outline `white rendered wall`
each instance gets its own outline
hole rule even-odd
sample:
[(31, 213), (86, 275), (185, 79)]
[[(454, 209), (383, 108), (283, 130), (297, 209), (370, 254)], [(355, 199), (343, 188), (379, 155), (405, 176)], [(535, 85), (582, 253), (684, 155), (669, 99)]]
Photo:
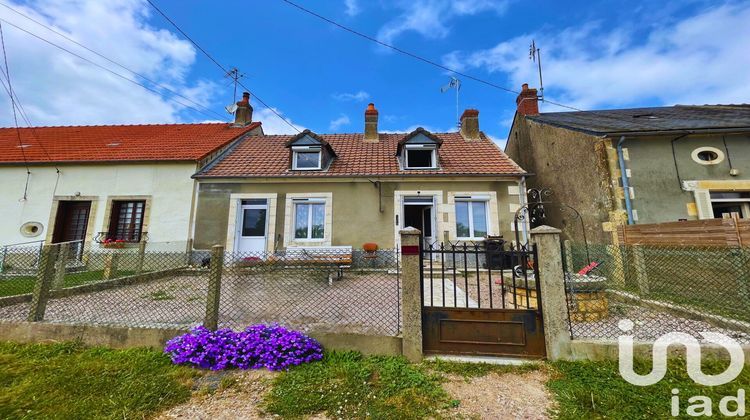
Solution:
[[(26, 200), (22, 200), (27, 170), (22, 166), (0, 166), (0, 245), (26, 242), (48, 238), (54, 196), (64, 200), (68, 196), (94, 197), (92, 204), (93, 233), (109, 230), (105, 215), (109, 197), (136, 196), (150, 196), (150, 207), (147, 211), (149, 241), (156, 246), (160, 243), (171, 242), (175, 245), (179, 242), (183, 247), (189, 235), (194, 182), (190, 177), (196, 170), (196, 163), (144, 163), (134, 164), (59, 165), (61, 173), (56, 186), (57, 175), (54, 166), (30, 166), (31, 173)], [(39, 236), (31, 238), (21, 235), (20, 226), (27, 222), (38, 222), (44, 224), (44, 230)]]

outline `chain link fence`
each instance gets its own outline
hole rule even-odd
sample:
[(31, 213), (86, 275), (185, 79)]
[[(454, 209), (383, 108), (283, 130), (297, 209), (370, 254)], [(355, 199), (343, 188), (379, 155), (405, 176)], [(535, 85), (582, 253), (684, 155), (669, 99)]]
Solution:
[[(117, 244), (104, 247), (98, 244), (83, 246), (78, 242), (43, 247), (36, 245), (9, 249), (0, 270), (0, 319), (125, 326), (182, 328), (212, 322), (221, 327), (242, 328), (255, 323), (278, 323), (301, 330), (396, 335), (400, 332), (400, 291), (398, 254), (393, 250), (366, 251), (360, 250), (299, 250), (268, 253), (230, 253), (195, 250), (187, 252), (187, 244), (142, 243), (138, 244)], [(210, 304), (217, 295), (217, 305)]]
[(750, 343), (750, 248), (710, 247), (676, 247), (631, 245), (625, 246), (573, 244), (566, 241), (563, 251), (566, 275), (566, 285), (571, 331), (574, 338), (598, 338), (615, 339), (623, 333), (618, 326), (619, 320), (630, 319), (636, 325), (630, 333), (638, 340), (651, 341), (668, 332), (685, 332), (698, 337), (700, 331), (719, 331), (745, 343)]

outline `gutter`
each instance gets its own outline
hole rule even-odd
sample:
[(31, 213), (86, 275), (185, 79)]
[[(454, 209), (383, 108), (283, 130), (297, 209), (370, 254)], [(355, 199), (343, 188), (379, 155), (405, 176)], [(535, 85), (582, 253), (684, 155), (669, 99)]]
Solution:
[(634, 223), (632, 204), (630, 197), (630, 188), (628, 179), (626, 171), (625, 162), (622, 150), (622, 146), (626, 138), (623, 134), (619, 140), (616, 147), (616, 151), (620, 168), (624, 195), (627, 215), (628, 221), (628, 225), (633, 225)]

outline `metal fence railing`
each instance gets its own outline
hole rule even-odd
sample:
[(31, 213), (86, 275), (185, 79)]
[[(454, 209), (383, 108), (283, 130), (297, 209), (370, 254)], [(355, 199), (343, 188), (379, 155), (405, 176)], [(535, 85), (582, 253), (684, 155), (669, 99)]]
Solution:
[[(209, 250), (186, 250), (186, 244), (141, 243), (137, 244), (101, 246), (97, 244), (83, 246), (79, 243), (47, 245), (40, 250), (28, 248), (13, 252), (0, 275), (0, 319), (147, 327), (186, 328), (212, 320), (220, 327), (242, 328), (255, 323), (277, 323), (296, 329), (320, 331), (396, 335), (401, 331), (399, 262), (396, 250), (329, 252), (317, 250), (313, 254), (305, 251), (262, 253), (216, 253)], [(219, 292), (218, 307), (211, 309), (212, 290)]]
[(635, 325), (634, 332), (636, 339), (651, 340), (671, 331), (692, 333), (697, 336), (700, 331), (721, 331), (745, 343), (750, 343), (750, 248), (708, 247), (693, 247), (584, 245), (566, 243), (564, 250), (566, 282), (571, 329), (574, 338), (602, 338), (615, 339), (622, 333), (618, 326), (620, 319), (631, 319)]

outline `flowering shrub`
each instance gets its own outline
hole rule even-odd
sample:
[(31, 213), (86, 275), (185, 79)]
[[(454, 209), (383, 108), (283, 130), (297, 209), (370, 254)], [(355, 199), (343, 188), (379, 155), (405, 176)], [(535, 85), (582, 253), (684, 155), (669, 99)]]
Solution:
[(256, 369), (265, 367), (271, 370), (284, 370), (296, 365), (322, 359), (322, 348), (317, 341), (297, 331), (292, 331), (277, 325), (258, 324), (251, 326), (240, 332), (224, 329), (213, 331), (201, 326), (193, 329), (188, 333), (174, 338), (167, 342), (164, 352), (169, 354), (174, 364), (186, 364), (217, 370), (233, 367), (244, 369)]

